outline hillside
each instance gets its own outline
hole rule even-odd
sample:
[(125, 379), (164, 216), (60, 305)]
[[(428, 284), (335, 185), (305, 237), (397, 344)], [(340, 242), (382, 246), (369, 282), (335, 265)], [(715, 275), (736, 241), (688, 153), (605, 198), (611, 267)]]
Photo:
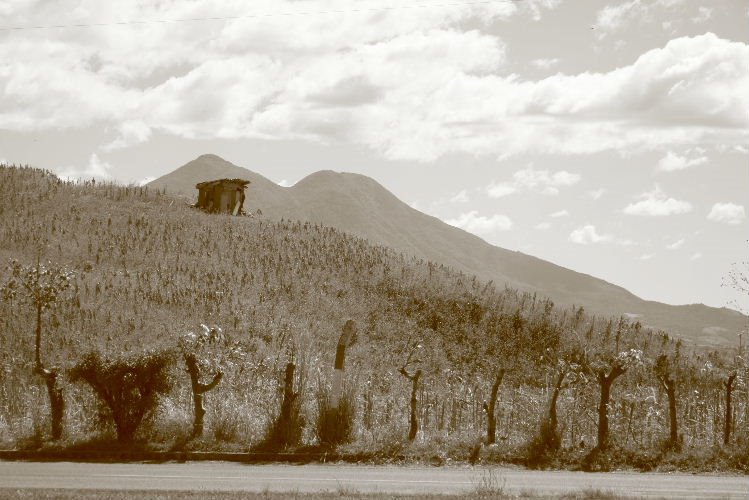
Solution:
[(745, 316), (726, 308), (713, 308), (699, 304), (676, 306), (641, 299), (623, 288), (586, 274), (576, 272), (535, 257), (493, 246), (473, 235), (414, 209), (401, 201), (371, 178), (356, 174), (323, 171), (312, 174), (291, 187), (281, 187), (258, 174), (232, 164), (214, 155), (204, 155), (152, 182), (148, 186), (166, 189), (172, 193), (190, 197), (195, 196), (195, 184), (200, 181), (224, 177), (238, 177), (250, 180), (245, 207), (253, 211), (260, 209), (264, 217), (272, 220), (287, 219), (315, 222), (330, 226), (409, 255), (449, 266), (488, 281), (548, 297), (562, 306), (581, 305), (589, 312), (605, 316), (631, 315), (647, 326), (664, 330), (677, 337), (705, 346), (734, 346), (736, 332), (741, 330), (746, 321)]
[[(87, 384), (74, 382), (70, 370), (95, 350), (110, 359), (160, 350), (169, 361), (167, 380), (171, 387), (136, 436), (140, 444), (164, 449), (245, 450), (265, 446), (283, 409), (285, 368), (294, 363), (297, 375), (292, 379), (296, 436), (293, 445), (318, 446), (338, 339), (344, 324), (351, 319), (357, 325), (356, 342), (346, 350), (346, 397), (352, 409), (349, 450), (371, 457), (418, 457), (465, 460), (489, 427), (486, 401), (497, 401), (492, 413), (498, 447), (488, 449), (490, 460), (520, 463), (536, 460), (527, 445), (538, 434), (553, 391), (565, 389), (555, 404), (559, 442), (568, 465), (577, 467), (598, 436), (595, 417), (602, 374), (619, 370), (607, 410), (610, 433), (630, 451), (613, 455), (647, 465), (671, 458), (658, 454), (669, 423), (652, 365), (665, 357), (675, 363), (671, 373), (678, 383), (679, 433), (702, 464), (701, 451), (722, 442), (723, 383), (736, 369), (731, 356), (692, 350), (626, 319), (593, 317), (578, 308), (562, 308), (532, 294), (492, 286), (470, 275), (402, 254), (322, 224), (202, 213), (159, 189), (96, 183), (68, 184), (41, 170), (0, 167), (0, 183), (7, 189), (0, 199), (0, 260), (10, 264), (0, 269), (0, 447), (37, 447), (46, 440), (50, 411), (40, 376), (33, 374), (35, 309), (17, 280), (38, 275), (36, 262), (64, 265), (72, 271), (71, 287), (59, 294), (53, 308), (41, 312), (41, 358), (46, 366), (58, 368), (65, 402), (63, 444), (107, 446), (115, 434), (109, 414)], [(223, 328), (222, 340), (200, 355), (205, 381), (214, 369), (224, 374), (220, 384), (207, 395), (204, 438), (191, 437), (191, 386), (178, 345), (203, 323)], [(746, 468), (744, 447), (720, 448), (702, 467)], [(733, 401), (736, 443), (746, 443), (747, 392), (736, 390)], [(374, 197), (363, 202), (377, 205), (391, 196), (380, 190), (370, 191), (373, 181), (350, 177)], [(405, 438), (409, 422), (417, 421), (418, 436)], [(307, 182), (325, 181), (325, 173)]]

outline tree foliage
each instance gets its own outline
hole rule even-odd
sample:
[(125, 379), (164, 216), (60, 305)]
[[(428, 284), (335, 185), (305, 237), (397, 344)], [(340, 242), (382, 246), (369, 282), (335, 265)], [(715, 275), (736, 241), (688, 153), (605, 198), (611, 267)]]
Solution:
[(130, 441), (145, 417), (155, 410), (160, 396), (168, 393), (171, 387), (167, 369), (172, 360), (171, 352), (163, 351), (150, 351), (139, 355), (120, 358), (115, 358), (103, 356), (96, 352), (89, 353), (69, 371), (71, 382), (82, 381), (90, 385), (95, 393), (106, 406), (116, 429), (118, 440), (122, 442)]

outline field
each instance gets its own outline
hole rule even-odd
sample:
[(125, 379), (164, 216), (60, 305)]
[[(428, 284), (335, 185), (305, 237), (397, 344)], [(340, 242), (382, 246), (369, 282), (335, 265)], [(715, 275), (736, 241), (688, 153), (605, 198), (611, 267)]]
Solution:
[[(335, 449), (374, 462), (505, 462), (537, 467), (607, 470), (616, 468), (748, 471), (749, 411), (746, 368), (735, 350), (707, 351), (684, 345), (628, 319), (591, 317), (580, 307), (561, 310), (545, 299), (496, 286), (437, 264), (414, 259), (329, 228), (304, 222), (204, 214), (155, 189), (94, 183), (70, 184), (38, 169), (0, 167), (0, 260), (10, 266), (0, 273), (5, 292), (0, 303), (0, 443), (7, 448), (112, 448), (163, 450), (227, 450)], [(15, 275), (32, 279), (37, 265), (72, 273), (47, 309), (38, 308), (22, 286), (7, 286)], [(50, 399), (35, 357), (35, 328), (40, 327), (40, 363), (54, 373), (62, 407), (60, 439), (51, 439)], [(340, 334), (349, 319), (356, 327), (355, 341), (347, 348), (341, 404), (333, 404), (333, 364)], [(92, 388), (109, 366), (131, 367), (104, 383), (129, 387), (125, 405), (110, 404)], [(127, 385), (146, 358), (160, 366), (147, 386), (164, 390), (147, 396)], [(200, 395), (205, 409), (204, 425), (196, 432), (189, 355), (194, 357), (199, 386), (215, 385)], [(117, 415), (130, 419), (143, 404), (143, 416), (128, 435)]]

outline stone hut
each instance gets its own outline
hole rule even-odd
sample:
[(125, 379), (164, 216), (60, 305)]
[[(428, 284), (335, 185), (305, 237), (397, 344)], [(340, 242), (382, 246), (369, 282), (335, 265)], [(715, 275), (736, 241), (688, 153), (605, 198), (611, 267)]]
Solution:
[(199, 192), (198, 200), (195, 206), (212, 213), (228, 213), (234, 215), (238, 215), (243, 214), (243, 206), (245, 199), (245, 190), (250, 181), (239, 179), (218, 179), (199, 183), (196, 186)]

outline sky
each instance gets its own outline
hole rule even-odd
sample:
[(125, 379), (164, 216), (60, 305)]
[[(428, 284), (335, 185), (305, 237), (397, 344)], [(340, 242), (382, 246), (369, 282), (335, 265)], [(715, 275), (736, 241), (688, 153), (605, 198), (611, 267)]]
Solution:
[(749, 45), (749, 4), (744, 0), (326, 0), (184, 0), (127, 2), (0, 0), (0, 162), (26, 164), (49, 169), (64, 177), (94, 177), (137, 184), (164, 175), (203, 153), (213, 153), (287, 186), (322, 168), (370, 175), (406, 203), (499, 246), (533, 255), (624, 287), (643, 298), (674, 304), (694, 303), (749, 308), (749, 300), (720, 285), (734, 263), (749, 259)]

